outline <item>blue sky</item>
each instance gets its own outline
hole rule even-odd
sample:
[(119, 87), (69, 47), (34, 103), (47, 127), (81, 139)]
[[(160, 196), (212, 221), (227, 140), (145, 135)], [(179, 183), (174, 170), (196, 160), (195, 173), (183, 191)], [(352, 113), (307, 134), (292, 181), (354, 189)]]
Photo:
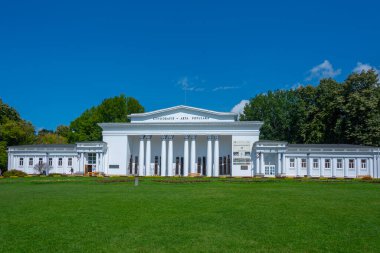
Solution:
[(238, 1), (33, 1), (0, 1), (0, 98), (18, 110), (24, 118), (30, 121), (38, 128), (54, 129), (57, 125), (68, 124), (86, 109), (99, 104), (103, 99), (121, 94), (134, 97), (149, 111), (185, 103), (185, 89), (187, 94), (187, 105), (222, 111), (229, 111), (242, 100), (248, 99), (259, 93), (276, 89), (287, 89), (304, 83), (316, 84), (321, 77), (333, 77), (342, 82), (351, 71), (372, 67), (380, 70), (380, 34), (379, 1)]

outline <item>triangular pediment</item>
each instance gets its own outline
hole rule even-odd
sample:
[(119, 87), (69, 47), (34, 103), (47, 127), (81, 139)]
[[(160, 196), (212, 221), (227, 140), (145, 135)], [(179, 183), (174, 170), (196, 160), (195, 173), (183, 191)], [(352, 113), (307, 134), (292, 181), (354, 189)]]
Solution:
[(204, 122), (227, 121), (236, 121), (236, 114), (228, 112), (219, 112), (181, 105), (182, 106), (177, 106), (145, 113), (132, 114), (128, 116), (130, 117), (132, 123), (154, 123), (152, 122), (161, 123), (170, 123), (193, 122)]

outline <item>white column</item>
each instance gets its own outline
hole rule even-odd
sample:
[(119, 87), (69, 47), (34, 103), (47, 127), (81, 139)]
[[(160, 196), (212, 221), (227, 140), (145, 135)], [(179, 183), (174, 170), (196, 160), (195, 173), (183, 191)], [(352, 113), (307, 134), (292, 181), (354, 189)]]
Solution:
[(264, 156), (263, 152), (260, 152), (260, 167), (259, 174), (262, 176), (264, 173)]
[(140, 176), (144, 176), (144, 136), (142, 135), (140, 136), (139, 153), (139, 157), (138, 174)]
[(189, 148), (188, 141), (189, 137), (190, 136), (186, 135), (184, 137), (184, 166), (183, 171), (184, 175), (182, 176), (188, 176), (189, 168)]
[(191, 138), (191, 150), (190, 167), (191, 173), (196, 173), (196, 136), (192, 135)]
[(85, 162), (84, 153), (83, 152), (79, 154), (81, 155), (80, 162), (80, 166), (79, 171), (82, 171), (84, 174), (85, 170), (84, 166)]
[(347, 158), (343, 158), (343, 164), (344, 168), (343, 166), (344, 172), (344, 177), (348, 177), (348, 159)]
[(368, 159), (369, 161), (367, 166), (369, 167), (367, 167), (368, 171), (368, 175), (372, 177), (374, 177), (373, 168), (373, 159), (372, 157)]
[(168, 151), (167, 172), (168, 170), (167, 176), (173, 176), (173, 136), (168, 136)]
[(281, 153), (278, 153), (278, 157), (277, 168), (277, 175), (280, 175), (281, 173)]
[(336, 158), (332, 158), (331, 160), (331, 164), (332, 168), (330, 169), (332, 169), (332, 173), (331, 175), (333, 178), (336, 177), (336, 166), (337, 160)]
[(166, 136), (161, 136), (161, 176), (166, 176)]
[(286, 171), (286, 158), (284, 153), (282, 153), (282, 173), (285, 177), (286, 175), (287, 172)]
[(149, 135), (147, 136), (145, 136), (146, 142), (146, 147), (145, 164), (145, 175), (147, 176), (151, 176), (151, 136)]
[(355, 160), (356, 166), (356, 177), (358, 177), (360, 173), (361, 165), (361, 159), (356, 158)]
[(256, 167), (255, 176), (259, 174), (260, 174), (260, 157), (258, 156), (259, 152), (258, 154), (256, 150), (256, 158), (255, 156), (256, 160)]
[(324, 165), (325, 159), (320, 158), (320, 165), (319, 163), (320, 167), (320, 177), (323, 177), (324, 173), (324, 169), (325, 163)]
[(299, 177), (300, 177), (300, 168), (299, 161), (300, 159), (298, 157), (296, 158), (295, 159), (296, 172), (296, 176)]
[(207, 136), (207, 172), (206, 170), (207, 177), (211, 177), (212, 175), (212, 136)]
[(307, 162), (307, 176), (310, 177), (312, 176), (313, 160), (313, 158), (309, 156)]
[(217, 177), (219, 176), (219, 138), (218, 136), (214, 136), (214, 175), (212, 176)]

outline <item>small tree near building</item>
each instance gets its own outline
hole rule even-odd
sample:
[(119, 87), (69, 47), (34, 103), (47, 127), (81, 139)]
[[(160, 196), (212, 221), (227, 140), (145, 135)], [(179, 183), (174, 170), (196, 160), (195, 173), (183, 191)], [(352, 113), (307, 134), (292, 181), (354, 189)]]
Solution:
[(41, 175), (48, 175), (50, 170), (52, 169), (52, 166), (50, 166), (46, 163), (38, 163), (34, 165), (34, 169)]

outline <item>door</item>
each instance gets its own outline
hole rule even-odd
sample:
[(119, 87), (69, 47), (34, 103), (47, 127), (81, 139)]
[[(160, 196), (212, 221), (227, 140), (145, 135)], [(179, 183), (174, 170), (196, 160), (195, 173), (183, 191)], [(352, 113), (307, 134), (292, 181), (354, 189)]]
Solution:
[(202, 175), (205, 176), (206, 176), (206, 157), (203, 157), (202, 162)]
[(158, 156), (155, 156), (154, 161), (154, 175), (156, 175), (157, 177), (158, 173), (158, 164), (159, 166)]
[(265, 165), (265, 175), (270, 176), (274, 176), (275, 174), (275, 165)]

